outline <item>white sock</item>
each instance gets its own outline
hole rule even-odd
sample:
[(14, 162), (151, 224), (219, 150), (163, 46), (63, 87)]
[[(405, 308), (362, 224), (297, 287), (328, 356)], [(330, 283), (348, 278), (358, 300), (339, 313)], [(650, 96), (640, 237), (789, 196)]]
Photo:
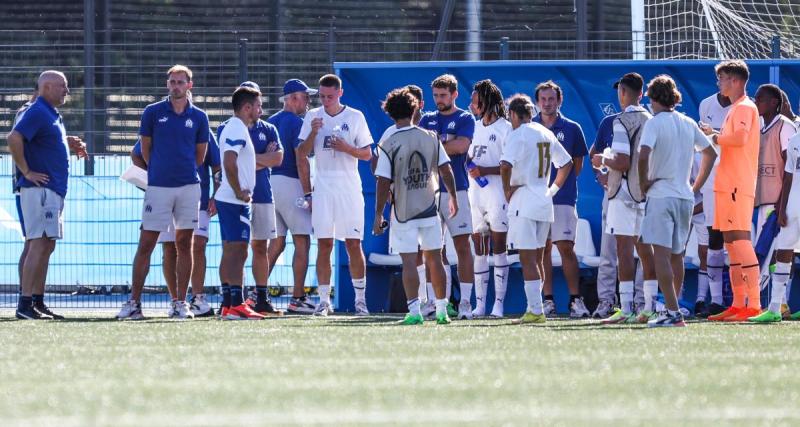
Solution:
[(772, 291), (769, 306), (769, 310), (777, 313), (781, 313), (781, 305), (786, 294), (787, 283), (788, 283), (790, 279), (791, 263), (784, 263), (778, 262), (776, 265), (775, 271), (772, 275)]
[(621, 281), (619, 284), (619, 288), (621, 307), (623, 313), (628, 314), (632, 313), (633, 309), (634, 291), (634, 281)]
[(446, 309), (448, 301), (447, 299), (436, 299), (435, 301), (436, 313), (438, 315), (445, 314), (447, 313), (447, 309)]
[(723, 270), (725, 263), (725, 257), (724, 250), (720, 249), (720, 250), (709, 249), (707, 255), (707, 273), (712, 303), (723, 305)]
[(329, 284), (325, 285), (320, 284), (318, 287), (319, 300), (321, 304), (322, 303), (325, 302), (330, 304), (330, 286)]
[(420, 306), (420, 302), (419, 298), (414, 298), (416, 299), (408, 300), (407, 302), (408, 310), (410, 315), (415, 316), (421, 316)]
[(488, 258), (485, 254), (480, 256), (475, 256), (474, 261), (475, 290), (476, 296), (476, 307), (485, 307), (485, 302), (488, 286), (488, 277), (489, 269)]
[(507, 253), (505, 252), (498, 254), (494, 254), (494, 268), (495, 300), (499, 302), (503, 302), (505, 298), (508, 280), (508, 270), (509, 270), (507, 257)]
[(431, 282), (427, 282), (426, 284), (427, 292), (427, 303), (433, 303), (436, 299), (435, 291), (434, 290)]
[(446, 283), (445, 296), (446, 300), (449, 301), (451, 296), (452, 288), (452, 272), (451, 267), (449, 264), (445, 264), (444, 267), (446, 279)]
[(696, 301), (698, 302), (702, 301), (704, 302), (706, 298), (708, 292), (709, 286), (709, 281), (707, 272), (703, 270), (698, 270), (698, 280)]
[(417, 270), (419, 278), (419, 282), (418, 297), (422, 302), (427, 302), (426, 283), (426, 270), (424, 264), (423, 265), (417, 266)]
[(352, 279), (352, 284), (354, 289), (355, 295), (355, 301), (365, 301), (366, 281), (366, 277), (358, 279)]
[(658, 280), (645, 280), (643, 284), (643, 290), (645, 298), (645, 310), (653, 311), (653, 306), (655, 298), (658, 293)]
[(524, 289), (527, 301), (527, 310), (532, 313), (538, 315), (543, 313), (543, 304), (541, 290), (542, 284), (542, 280), (534, 280), (530, 281), (524, 281)]
[(469, 303), (471, 300), (473, 283), (465, 282), (461, 282), (460, 285), (460, 295), (461, 293), (460, 301)]

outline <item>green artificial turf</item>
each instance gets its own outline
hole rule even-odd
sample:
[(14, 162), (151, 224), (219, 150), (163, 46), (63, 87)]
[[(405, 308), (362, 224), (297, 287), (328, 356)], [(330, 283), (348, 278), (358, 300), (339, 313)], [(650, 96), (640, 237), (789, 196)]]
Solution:
[(787, 426), (800, 424), (800, 322), (765, 325), (692, 323), (686, 328), (650, 330), (639, 326), (602, 326), (590, 321), (554, 320), (542, 326), (511, 325), (509, 320), (474, 320), (439, 327), (432, 322), (411, 328), (393, 325), (399, 316), (307, 318), (299, 317), (254, 321), (225, 322), (209, 319), (182, 322), (159, 318), (138, 322), (117, 322), (110, 312), (66, 312), (68, 321), (14, 321), (11, 312), (3, 311), (0, 326), (0, 426), (33, 425), (84, 426), (307, 425), (320, 424), (343, 425), (612, 425), (616, 426), (693, 425)]

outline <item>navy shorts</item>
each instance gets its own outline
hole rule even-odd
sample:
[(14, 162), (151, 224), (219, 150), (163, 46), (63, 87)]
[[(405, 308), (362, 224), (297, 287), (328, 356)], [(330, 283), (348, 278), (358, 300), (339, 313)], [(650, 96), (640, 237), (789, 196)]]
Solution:
[(251, 214), (251, 209), (249, 205), (245, 205), (216, 201), (216, 205), (219, 217), (219, 221), (221, 234), (221, 240), (229, 242), (250, 242), (251, 228), (250, 222)]

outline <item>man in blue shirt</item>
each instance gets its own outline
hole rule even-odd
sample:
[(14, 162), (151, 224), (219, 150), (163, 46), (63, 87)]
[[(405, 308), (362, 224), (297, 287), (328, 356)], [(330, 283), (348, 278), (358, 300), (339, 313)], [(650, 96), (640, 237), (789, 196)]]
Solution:
[[(472, 251), (470, 240), (473, 230), (471, 211), (467, 190), (469, 183), (466, 169), (467, 155), (475, 127), (475, 119), (469, 112), (458, 108), (455, 103), (458, 96), (458, 82), (454, 76), (446, 74), (436, 78), (431, 85), (437, 111), (423, 116), (419, 124), (420, 128), (435, 131), (450, 158), (455, 182), (459, 209), (457, 215), (452, 218), (447, 210), (450, 195), (442, 183), (440, 183), (440, 199), (439, 206), (440, 216), (452, 238), (458, 259), (458, 273), (460, 285), (466, 289), (472, 289), (474, 273)], [(446, 286), (446, 298), (450, 300), (452, 284), (451, 272), (445, 249), (443, 249), (443, 260), (447, 279)], [(435, 310), (430, 301), (422, 311), (426, 317), (431, 316)], [(454, 317), (460, 314), (448, 303), (448, 315)], [(466, 306), (463, 313), (467, 313)], [(471, 316), (471, 307), (468, 308)]]
[(272, 168), (271, 182), (273, 186), (273, 193), (277, 232), (277, 237), (269, 242), (268, 253), (270, 273), (286, 246), (287, 232), (291, 231), (294, 249), (292, 265), (294, 283), (292, 297), (288, 305), (288, 312), (295, 314), (313, 314), (316, 305), (307, 300), (304, 287), (309, 262), (310, 236), (312, 231), (310, 210), (297, 206), (297, 199), (311, 196), (310, 175), (310, 167), (308, 157), (296, 156), (295, 149), (299, 140), (299, 135), (303, 122), (302, 116), (306, 114), (311, 96), (317, 94), (317, 90), (309, 88), (301, 79), (291, 79), (284, 84), (283, 95), (280, 99), (284, 105), (282, 110), (269, 117), (267, 121), (276, 127), (285, 149), (281, 164)]
[(200, 181), (197, 169), (204, 161), (208, 144), (209, 126), (207, 114), (192, 104), (187, 95), (193, 86), (191, 69), (177, 64), (167, 71), (169, 98), (147, 106), (143, 112), (140, 129), (142, 156), (148, 167), (148, 185), (144, 198), (140, 238), (133, 264), (131, 299), (124, 304), (116, 318), (135, 320), (143, 318), (140, 303), (141, 294), (150, 264), (150, 257), (157, 243), (159, 233), (167, 231), (172, 223), (176, 231), (176, 280), (177, 286), (176, 317), (182, 319), (194, 317), (188, 304), (185, 300), (192, 269), (192, 234), (199, 220), (198, 216), (200, 201)]
[[(551, 257), (552, 243), (556, 244), (562, 260), (562, 268), (570, 293), (570, 317), (576, 318), (589, 317), (589, 313), (579, 293), (579, 270), (578, 261), (574, 251), (574, 243), (576, 235), (578, 218), (576, 209), (577, 197), (577, 177), (581, 172), (584, 158), (588, 153), (583, 132), (579, 124), (561, 115), (560, 110), (563, 100), (563, 90), (553, 80), (538, 84), (535, 90), (535, 98), (541, 112), (534, 120), (551, 130), (572, 158), (574, 166), (566, 182), (553, 198), (555, 221), (551, 226), (551, 232), (545, 248), (544, 261), (545, 267), (544, 296), (544, 311), (547, 316), (555, 315), (555, 306), (552, 294), (552, 261)], [(551, 185), (557, 172), (553, 168), (550, 178)]]
[(63, 210), (67, 187), (70, 148), (80, 157), (86, 157), (85, 146), (79, 138), (67, 137), (62, 118), (56, 107), (63, 105), (69, 92), (66, 76), (58, 71), (49, 70), (42, 73), (38, 80), (39, 96), (18, 120), (8, 138), (8, 144), (15, 166), (19, 172), (19, 178), (16, 185), (20, 188), (21, 219), (24, 218), (25, 235), (28, 247), (23, 264), (21, 278), (21, 292), (16, 313), (18, 319), (36, 319), (47, 318), (60, 319), (64, 317), (51, 312), (44, 303), (45, 283), (50, 256), (55, 248), (56, 241), (63, 237)]
[[(273, 203), (273, 191), (270, 181), (270, 168), (279, 165), (283, 158), (283, 148), (277, 130), (273, 125), (258, 118), (248, 129), (253, 145), (256, 157), (255, 187), (252, 194), (251, 217), (251, 233), (250, 244), (253, 252), (252, 265), (252, 272), (256, 286), (249, 294), (246, 302), (255, 312), (267, 316), (273, 316), (282, 315), (282, 312), (275, 309), (268, 298), (267, 289), (270, 266), (267, 254), (269, 240), (277, 238), (276, 228), (275, 207)], [(259, 85), (249, 80), (240, 84), (241, 87), (248, 87), (260, 92)], [(218, 135), (221, 135), (228, 121), (224, 121), (217, 129)], [(260, 117), (263, 112), (261, 105), (256, 103), (256, 116)]]
[[(606, 216), (608, 203), (607, 184), (607, 174), (602, 172), (598, 169), (593, 169), (597, 182), (604, 191), (604, 195), (602, 207), (602, 232), (600, 248), (600, 263), (598, 267), (597, 288), (599, 303), (592, 315), (593, 318), (605, 319), (612, 314), (616, 296), (616, 244), (614, 236), (605, 232), (606, 226)], [(590, 158), (595, 154), (602, 154), (606, 148), (610, 148), (613, 137), (613, 121), (619, 114), (615, 113), (604, 118), (598, 128), (595, 140), (589, 151)]]

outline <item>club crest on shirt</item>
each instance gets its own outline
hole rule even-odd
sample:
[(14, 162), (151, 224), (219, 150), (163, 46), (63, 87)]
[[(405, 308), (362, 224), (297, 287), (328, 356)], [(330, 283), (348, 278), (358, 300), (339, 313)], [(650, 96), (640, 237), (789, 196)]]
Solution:
[(494, 142), (496, 142), (496, 138), (497, 139), (495, 134), (491, 134), (490, 138), (489, 136), (489, 141)]
[(260, 132), (259, 135), (259, 140), (262, 141), (266, 141), (266, 135), (262, 132)]
[(447, 127), (450, 130), (455, 129), (455, 122), (450, 122)]
[(193, 121), (191, 119), (187, 119), (185, 123), (185, 126), (188, 128), (192, 128), (193, 126)]
[(342, 123), (340, 127), (341, 131), (344, 132), (349, 132), (349, 125), (348, 127), (347, 123)]
[(556, 136), (559, 141), (559, 142), (563, 142), (565, 138), (563, 131), (559, 131), (556, 135)]

